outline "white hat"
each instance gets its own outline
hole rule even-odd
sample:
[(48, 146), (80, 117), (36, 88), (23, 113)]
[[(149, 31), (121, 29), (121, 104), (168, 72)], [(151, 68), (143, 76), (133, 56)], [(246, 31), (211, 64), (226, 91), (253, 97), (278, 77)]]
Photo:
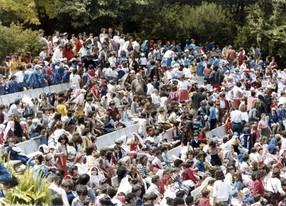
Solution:
[(249, 195), (250, 194), (250, 190), (248, 188), (244, 188), (242, 191), (243, 194), (245, 195)]

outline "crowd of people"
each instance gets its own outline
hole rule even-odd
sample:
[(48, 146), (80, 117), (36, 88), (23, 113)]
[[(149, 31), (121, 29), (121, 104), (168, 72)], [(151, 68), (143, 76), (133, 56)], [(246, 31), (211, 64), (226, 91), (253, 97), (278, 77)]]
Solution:
[[(194, 39), (188, 40), (183, 44), (175, 41), (141, 40), (104, 27), (98, 36), (84, 33), (76, 35), (56, 32), (51, 36), (42, 36), (43, 48), (38, 57), (33, 57), (29, 54), (16, 54), (6, 58), (1, 68), (2, 72), (0, 94), (5, 94), (67, 82), (70, 86), (70, 90), (60, 93), (47, 93), (33, 99), (25, 97), (9, 105), (0, 105), (0, 142), (3, 147), (3, 152), (12, 160), (18, 160), (49, 182), (53, 205), (78, 206), (86, 205), (105, 206), (167, 206), (254, 205), (286, 205), (286, 89), (286, 70), (278, 66), (274, 57), (263, 58), (260, 50), (257, 46), (247, 49), (235, 49), (231, 45), (221, 48), (212, 42), (198, 44)], [(104, 134), (125, 128), (136, 123), (141, 124), (138, 132), (119, 139), (107, 148), (99, 148), (96, 139)], [(41, 136), (45, 137), (46, 144), (40, 145), (38, 152), (32, 154), (23, 154), (16, 143), (35, 138)], [(15, 179), (1, 164), (0, 171), (0, 182), (5, 185), (15, 186)], [(225, 136), (208, 135), (208, 132), (222, 126), (225, 130)], [(180, 147), (180, 154), (176, 156), (168, 156), (168, 151), (176, 146)], [(172, 140), (165, 138), (164, 133), (170, 129), (174, 130)]]

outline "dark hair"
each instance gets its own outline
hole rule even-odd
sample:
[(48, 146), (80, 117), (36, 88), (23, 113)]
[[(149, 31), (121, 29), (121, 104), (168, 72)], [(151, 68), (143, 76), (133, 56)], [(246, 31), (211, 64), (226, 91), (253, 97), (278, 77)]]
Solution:
[(68, 143), (69, 139), (68, 138), (65, 134), (63, 134), (59, 137), (58, 142), (61, 142), (62, 139), (65, 139), (66, 140), (65, 143)]
[(193, 197), (190, 195), (186, 197), (185, 200), (186, 204), (189, 205), (193, 203)]
[(185, 203), (183, 198), (176, 197), (175, 199), (174, 197), (173, 204), (175, 206), (182, 205), (186, 204)]
[(224, 180), (225, 176), (224, 178), (224, 173), (220, 170), (218, 170), (215, 172), (215, 176), (216, 180)]
[(140, 185), (136, 184), (138, 185), (134, 185), (132, 188), (132, 193), (134, 193), (142, 189)]
[(80, 175), (77, 181), (77, 184), (84, 185), (85, 185), (89, 182), (90, 178), (91, 177), (87, 174), (84, 174)]
[(110, 196), (108, 197), (112, 198), (116, 195), (117, 191), (114, 187), (108, 187), (106, 191), (106, 193)]
[(154, 183), (158, 181), (159, 180), (159, 176), (157, 175), (156, 175), (152, 177), (151, 182)]
[(86, 155), (92, 155), (92, 153), (94, 149), (93, 147), (87, 147), (86, 150)]
[(76, 190), (76, 191), (78, 195), (83, 195), (87, 196), (88, 194), (87, 186), (83, 185), (79, 185), (81, 184), (77, 185)]
[(44, 160), (44, 156), (43, 155), (40, 155), (36, 156), (36, 158), (39, 162), (41, 165)]
[(136, 195), (132, 193), (128, 193), (126, 196), (126, 201), (127, 203), (131, 203), (131, 200), (136, 197)]
[(52, 206), (63, 205), (64, 204), (63, 201), (62, 197), (56, 192), (52, 190), (51, 191), (52, 195), (51, 193), (52, 200), (51, 204)]
[(183, 198), (186, 193), (184, 190), (180, 190), (176, 192), (176, 197)]

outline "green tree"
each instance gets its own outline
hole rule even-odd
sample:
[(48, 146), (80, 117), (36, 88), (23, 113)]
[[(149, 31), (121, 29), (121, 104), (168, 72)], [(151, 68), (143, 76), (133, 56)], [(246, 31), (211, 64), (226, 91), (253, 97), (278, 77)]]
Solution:
[[(121, 17), (125, 15), (126, 11), (130, 11), (131, 6), (133, 8), (136, 6), (146, 5), (149, 0), (85, 0), (68, 0), (64, 1), (58, 0), (35, 0), (36, 5), (42, 25), (47, 24), (47, 27), (51, 26), (54, 29), (59, 28), (57, 29), (68, 31), (78, 31), (83, 29), (87, 30), (91, 30), (97, 28), (101, 26), (113, 26), (120, 23), (122, 19)], [(53, 25), (46, 23), (49, 21), (51, 21)]]
[(35, 2), (32, 0), (0, 0), (0, 18), (3, 24), (8, 25), (10, 25), (12, 22), (16, 23), (22, 23), (28, 25), (37, 25), (40, 23), (38, 17)]
[(21, 26), (12, 23), (10, 27), (4, 26), (0, 23), (0, 61), (4, 58), (9, 54), (17, 52), (25, 52), (29, 51), (33, 53), (33, 55), (37, 55), (40, 50), (42, 46), (40, 42), (39, 36), (39, 32), (35, 31), (33, 31), (30, 29), (25, 29)]
[(245, 47), (249, 47), (254, 44), (260, 47), (264, 53), (278, 57), (281, 60), (285, 60), (286, 54), (286, 19), (285, 15), (286, 9), (286, 2), (278, 0), (274, 1), (258, 2), (247, 9), (250, 11), (247, 17), (246, 24), (240, 28), (235, 41), (236, 46), (241, 45)]
[(146, 31), (146, 35), (157, 38), (162, 38), (162, 37), (175, 39), (182, 38), (188, 38), (194, 36), (201, 40), (205, 40), (210, 39), (220, 42), (225, 42), (229, 41), (230, 36), (232, 27), (232, 21), (227, 12), (221, 6), (214, 3), (204, 3), (197, 6), (183, 5), (179, 4), (175, 5), (168, 5), (163, 7), (160, 11), (156, 18), (147, 18), (143, 20), (142, 29), (144, 31)]

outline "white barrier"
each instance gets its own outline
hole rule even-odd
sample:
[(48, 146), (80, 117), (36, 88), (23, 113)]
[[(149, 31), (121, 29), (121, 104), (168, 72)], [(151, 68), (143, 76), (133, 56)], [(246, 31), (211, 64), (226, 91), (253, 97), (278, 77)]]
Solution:
[(27, 96), (31, 98), (39, 97), (41, 94), (50, 92), (57, 93), (59, 93), (68, 90), (70, 87), (69, 83), (62, 83), (64, 84), (52, 85), (54, 86), (49, 86), (42, 88), (34, 89), (30, 89), (25, 91), (9, 94), (0, 96), (0, 104), (5, 105), (9, 105), (17, 100), (18, 100), (24, 97), (25, 96)]
[(215, 136), (219, 138), (220, 139), (221, 139), (226, 136), (227, 132), (226, 134), (226, 130), (225, 125), (223, 125), (221, 126), (216, 128), (206, 133), (207, 138), (210, 139), (211, 139)]
[(179, 157), (181, 150), (181, 146), (182, 145), (178, 146), (172, 149), (167, 152), (167, 157), (170, 159), (174, 159), (174, 157), (179, 158)]
[(98, 149), (99, 150), (103, 148), (105, 148), (114, 145), (116, 140), (120, 139), (121, 137), (125, 135), (128, 136), (132, 135), (133, 133), (138, 131), (139, 127), (139, 124), (134, 124), (136, 125), (129, 126), (125, 128), (121, 129), (115, 131), (102, 136), (98, 137), (96, 141), (96, 145)]
[(22, 142), (18, 143), (17, 146), (18, 147), (22, 150), (22, 152), (28, 155), (35, 152), (39, 150), (39, 146), (42, 144), (46, 143), (46, 137), (44, 136), (39, 136), (37, 137), (36, 137), (32, 139)]

